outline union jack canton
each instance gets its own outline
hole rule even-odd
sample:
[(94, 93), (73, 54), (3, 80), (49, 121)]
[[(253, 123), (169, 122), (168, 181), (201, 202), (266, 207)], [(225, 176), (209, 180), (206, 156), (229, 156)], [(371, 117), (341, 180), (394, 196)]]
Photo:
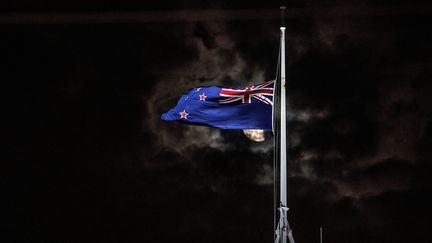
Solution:
[(273, 85), (274, 81), (268, 81), (268, 82), (254, 86), (247, 87), (244, 89), (232, 89), (222, 88), (219, 96), (227, 97), (231, 97), (229, 98), (220, 100), (219, 102), (225, 104), (232, 103), (240, 100), (244, 103), (251, 104), (251, 98), (254, 98), (265, 103), (269, 105), (273, 105), (273, 100), (266, 97), (267, 96), (273, 97)]

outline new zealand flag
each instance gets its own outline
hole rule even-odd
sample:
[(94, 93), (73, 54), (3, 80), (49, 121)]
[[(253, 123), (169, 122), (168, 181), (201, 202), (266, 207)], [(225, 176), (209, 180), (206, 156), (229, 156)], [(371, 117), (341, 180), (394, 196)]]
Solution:
[(215, 86), (199, 87), (191, 89), (182, 96), (175, 107), (162, 115), (161, 119), (171, 121), (176, 121), (188, 124), (202, 125), (211, 126), (223, 129), (251, 129), (272, 130), (272, 118), (274, 81), (269, 81), (264, 83), (250, 86), (243, 89), (224, 88)]

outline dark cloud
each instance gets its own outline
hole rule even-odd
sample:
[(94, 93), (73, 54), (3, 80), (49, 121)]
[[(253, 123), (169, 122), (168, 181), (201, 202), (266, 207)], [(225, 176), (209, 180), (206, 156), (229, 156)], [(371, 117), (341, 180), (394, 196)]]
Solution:
[[(200, 85), (217, 85), (240, 86), (275, 78), (279, 36), (279, 20), (259, 20), (214, 21), (163, 23), (86, 25), (3, 25), (4, 37), (0, 42), (4, 61), (3, 85), (6, 155), (12, 158), (1, 165), (2, 185), (2, 237), (11, 241), (120, 241), (170, 242), (177, 241), (200, 242), (271, 242), (273, 235), (272, 135), (268, 133), (264, 144), (247, 140), (242, 131), (228, 131), (163, 122), (159, 115), (175, 104), (179, 96), (189, 88)], [(289, 120), (289, 193), (290, 219), (297, 242), (318, 242), (318, 228), (323, 225), (325, 242), (423, 242), (427, 241), (431, 185), (428, 173), (431, 167), (432, 103), (429, 80), (431, 55), (429, 45), (432, 36), (428, 26), (430, 15), (396, 14), (336, 16), (325, 18), (311, 11), (309, 16), (289, 19), (287, 31)], [(240, 9), (243, 4), (175, 1), (173, 9), (193, 9), (202, 6)], [(309, 8), (319, 7), (314, 3), (306, 1), (294, 5)], [(267, 4), (252, 2), (248, 7), (268, 8)], [(381, 12), (394, 5), (381, 1)], [(326, 2), (324, 6), (342, 6), (335, 2)], [(159, 8), (158, 3), (143, 9)], [(373, 4), (361, 1), (368, 8)], [(21, 9), (10, 4), (9, 9)]]

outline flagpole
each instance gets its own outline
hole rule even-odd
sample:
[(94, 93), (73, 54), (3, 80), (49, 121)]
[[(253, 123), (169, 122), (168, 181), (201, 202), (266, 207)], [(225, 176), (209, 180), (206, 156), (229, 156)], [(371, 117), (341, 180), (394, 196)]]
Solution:
[(286, 124), (286, 78), (285, 55), (285, 35), (284, 16), (283, 18), (285, 7), (283, 6), (281, 7), (282, 15), (282, 27), (280, 27), (281, 35), (281, 49), (280, 47), (281, 55), (281, 71), (280, 96), (280, 139), (280, 195), (279, 216), (279, 220), (278, 227), (276, 230), (276, 243), (287, 243), (289, 239), (289, 243), (295, 243), (292, 233), (288, 223), (287, 214), (288, 210), (287, 203), (287, 144), (286, 135), (287, 131)]
[(285, 59), (285, 27), (280, 27), (281, 33), (281, 106), (280, 117), (281, 121), (280, 128), (280, 150), (281, 148), (280, 155), (280, 196), (281, 206), (286, 207), (287, 203), (287, 191), (286, 168), (286, 144), (286, 94), (285, 87), (286, 83)]

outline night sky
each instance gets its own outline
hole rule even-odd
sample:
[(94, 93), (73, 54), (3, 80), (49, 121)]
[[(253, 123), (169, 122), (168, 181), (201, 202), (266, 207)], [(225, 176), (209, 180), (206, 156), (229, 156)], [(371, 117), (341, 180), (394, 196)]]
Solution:
[(271, 133), (265, 133), (266, 141), (259, 143), (249, 140), (243, 132), (185, 125), (160, 120), (160, 115), (175, 105), (179, 97), (189, 88), (206, 85), (240, 87), (275, 78), (279, 45), (280, 5), (287, 5), (287, 25), (288, 163), (288, 193), (289, 219), (297, 243), (319, 242), (319, 226), (324, 228), (324, 242), (341, 243), (430, 242), (432, 178), (432, 47), (432, 6), (426, 1), (353, 0), (347, 1), (252, 1), (248, 2), (218, 1), (126, 1), (117, 3), (99, 0), (62, 2), (6, 1), (0, 7), (0, 34), (3, 156), (0, 168), (0, 242), (273, 242), (273, 142)]

